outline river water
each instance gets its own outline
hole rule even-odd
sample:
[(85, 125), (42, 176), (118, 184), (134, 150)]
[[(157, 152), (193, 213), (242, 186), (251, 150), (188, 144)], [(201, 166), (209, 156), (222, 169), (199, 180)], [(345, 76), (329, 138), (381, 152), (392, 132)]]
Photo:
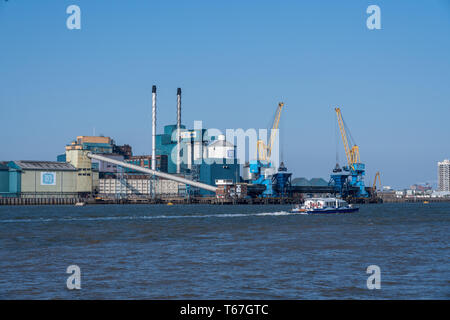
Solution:
[[(435, 299), (450, 299), (450, 203), (431, 203), (427, 204), (393, 204), (363, 205), (357, 214), (303, 215), (289, 213), (290, 206), (147, 205), (37, 206), (0, 206), (0, 299), (7, 299)], [(68, 290), (66, 268), (71, 265), (78, 265), (81, 271), (81, 290)], [(380, 289), (368, 290), (367, 285), (367, 268), (370, 264), (380, 267)]]

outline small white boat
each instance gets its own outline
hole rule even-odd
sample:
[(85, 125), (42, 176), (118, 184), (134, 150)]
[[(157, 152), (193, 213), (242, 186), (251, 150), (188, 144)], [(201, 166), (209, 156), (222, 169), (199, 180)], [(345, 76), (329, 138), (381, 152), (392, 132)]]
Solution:
[(348, 213), (359, 211), (359, 207), (353, 207), (352, 205), (341, 199), (333, 198), (307, 198), (302, 206), (298, 205), (291, 210), (291, 212), (296, 213)]
[(75, 206), (84, 206), (87, 204), (84, 202), (77, 202), (76, 201)]

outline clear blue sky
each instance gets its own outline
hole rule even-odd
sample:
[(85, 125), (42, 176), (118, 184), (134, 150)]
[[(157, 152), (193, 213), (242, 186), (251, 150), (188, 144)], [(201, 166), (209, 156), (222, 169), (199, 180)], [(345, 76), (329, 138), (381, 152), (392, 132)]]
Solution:
[[(413, 1), (265, 1), (239, 0), (217, 1), (130, 1), (0, 0), (0, 129), (1, 137), (0, 160), (55, 160), (56, 155), (64, 152), (64, 146), (78, 135), (91, 135), (95, 126), (96, 133), (113, 137), (118, 144), (131, 143), (135, 154), (151, 153), (150, 107), (151, 85), (158, 85), (159, 126), (176, 122), (176, 87), (183, 88), (183, 123), (192, 128), (194, 120), (203, 120), (205, 127), (226, 128), (265, 128), (271, 120), (278, 101), (284, 101), (286, 106), (280, 123), (285, 164), (297, 176), (328, 178), (335, 161), (335, 106), (340, 106), (367, 166), (367, 181), (371, 184), (376, 171), (381, 171), (383, 185), (406, 187), (413, 183), (437, 180), (437, 162), (450, 156), (450, 2), (445, 0)], [(71, 4), (80, 5), (82, 13), (82, 30), (66, 29), (66, 7)], [(369, 31), (366, 27), (366, 7), (371, 4), (380, 5), (382, 30)], [(340, 144), (340, 159), (344, 160), (343, 148)]]

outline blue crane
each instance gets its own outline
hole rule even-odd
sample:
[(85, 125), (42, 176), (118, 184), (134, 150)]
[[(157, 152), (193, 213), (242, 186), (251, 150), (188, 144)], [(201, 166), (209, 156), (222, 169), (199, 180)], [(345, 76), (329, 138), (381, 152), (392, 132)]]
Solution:
[[(334, 182), (335, 190), (345, 197), (348, 191), (348, 186), (357, 188), (356, 196), (360, 198), (367, 198), (369, 195), (365, 188), (364, 180), (365, 172), (365, 164), (360, 161), (359, 146), (355, 144), (350, 132), (350, 131), (344, 121), (340, 108), (335, 108), (340, 131), (345, 150), (348, 165), (343, 167), (341, 171), (337, 163), (336, 168), (332, 171), (335, 173), (331, 175), (331, 178)], [(350, 176), (350, 181), (347, 180)]]
[(290, 183), (290, 178), (292, 174), (287, 172), (287, 169), (282, 162), (278, 170), (274, 167), (271, 159), (272, 153), (272, 148), (273, 148), (278, 130), (281, 114), (284, 104), (285, 103), (280, 102), (277, 107), (268, 145), (265, 144), (263, 140), (257, 140), (257, 159), (250, 161), (248, 168), (251, 176), (251, 184), (263, 184), (266, 188), (262, 195), (264, 197), (286, 196), (288, 191), (288, 187)]

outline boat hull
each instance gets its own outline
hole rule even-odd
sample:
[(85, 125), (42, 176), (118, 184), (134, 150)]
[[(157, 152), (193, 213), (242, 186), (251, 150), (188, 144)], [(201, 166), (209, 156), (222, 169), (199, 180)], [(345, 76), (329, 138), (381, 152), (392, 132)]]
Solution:
[(300, 209), (298, 210), (294, 209), (290, 212), (297, 213), (317, 214), (324, 214), (343, 213), (349, 213), (356, 212), (360, 209), (358, 208), (337, 208), (339, 209), (333, 208), (329, 208), (325, 209)]

